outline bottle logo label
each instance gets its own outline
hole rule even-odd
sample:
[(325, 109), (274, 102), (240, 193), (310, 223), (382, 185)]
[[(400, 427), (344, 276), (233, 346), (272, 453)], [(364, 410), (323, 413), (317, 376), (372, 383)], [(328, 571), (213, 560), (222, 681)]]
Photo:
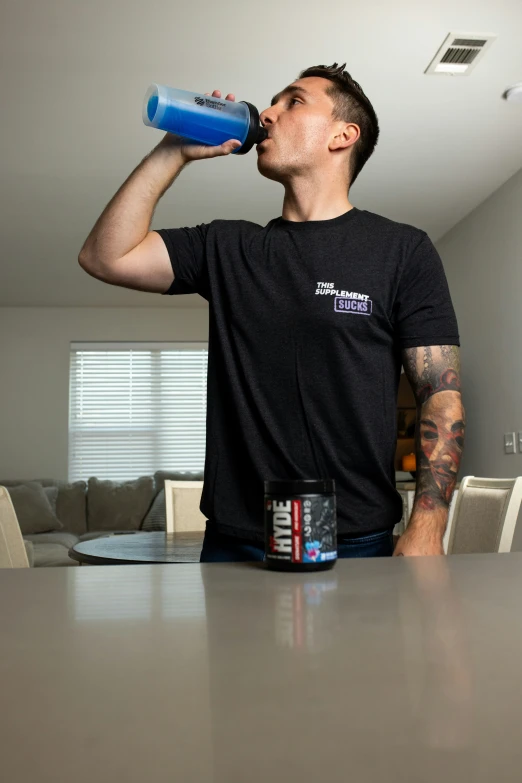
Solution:
[(226, 104), (216, 99), (203, 98), (198, 96), (194, 98), (195, 103), (200, 106), (209, 108), (221, 111), (226, 105)]

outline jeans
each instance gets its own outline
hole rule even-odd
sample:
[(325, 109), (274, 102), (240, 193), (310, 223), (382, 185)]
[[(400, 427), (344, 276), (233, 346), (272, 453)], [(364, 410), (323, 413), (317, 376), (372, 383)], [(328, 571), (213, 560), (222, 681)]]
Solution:
[[(200, 562), (231, 562), (264, 561), (264, 549), (242, 539), (220, 533), (207, 523), (201, 555)], [(387, 530), (355, 538), (339, 535), (338, 540), (337, 555), (339, 559), (350, 558), (378, 557), (391, 556), (394, 548), (392, 530)]]

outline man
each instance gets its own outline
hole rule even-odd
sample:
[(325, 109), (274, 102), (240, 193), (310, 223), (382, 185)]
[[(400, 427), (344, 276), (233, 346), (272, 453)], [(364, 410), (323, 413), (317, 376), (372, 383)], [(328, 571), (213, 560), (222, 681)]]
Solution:
[(202, 146), (168, 133), (141, 163), (106, 208), (83, 246), (78, 261), (88, 273), (112, 285), (165, 294), (200, 293), (210, 304), (205, 477), (200, 509), (208, 520), (201, 561), (263, 559), (263, 480), (274, 478), (334, 478), (336, 483), (339, 557), (381, 556), (393, 553), (392, 529), (402, 516), (402, 502), (395, 488), (396, 398), (402, 361), (418, 402), (417, 450), (418, 470), (417, 491), (410, 524), (396, 545), (394, 555), (443, 554), (442, 541), (463, 446), (465, 419), (461, 401), (458, 328), (441, 260), (425, 232), (354, 207), (348, 200), (348, 191), (375, 148), (379, 133), (377, 116), (360, 86), (338, 64), (308, 68), (259, 115), (269, 137), (256, 147), (259, 173), (285, 186), (282, 215), (263, 226), (244, 220), (218, 220), (192, 227), (148, 231), (157, 202), (189, 161), (229, 154), (241, 141), (232, 139), (217, 147)]

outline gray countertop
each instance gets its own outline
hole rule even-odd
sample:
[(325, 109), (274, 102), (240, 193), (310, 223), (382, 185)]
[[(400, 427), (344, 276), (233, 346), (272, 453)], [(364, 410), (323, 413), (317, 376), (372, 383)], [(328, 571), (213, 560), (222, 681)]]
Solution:
[(340, 560), (332, 571), (311, 575), (277, 574), (254, 564), (103, 566), (0, 571), (0, 608), (2, 648), (0, 658), (0, 769), (5, 783), (120, 783), (347, 783), (464, 783), (519, 782), (522, 775), (522, 698), (522, 554)]

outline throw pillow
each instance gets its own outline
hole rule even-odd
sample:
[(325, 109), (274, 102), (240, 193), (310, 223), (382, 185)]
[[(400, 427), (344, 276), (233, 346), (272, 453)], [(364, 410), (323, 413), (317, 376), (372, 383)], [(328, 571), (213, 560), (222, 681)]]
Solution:
[(29, 534), (50, 532), (63, 529), (63, 525), (53, 511), (49, 500), (42, 486), (36, 482), (28, 482), (19, 485), (6, 488), (10, 495), (16, 514), (22, 534)]
[(144, 531), (164, 531), (166, 528), (166, 508), (165, 489), (163, 488), (155, 498), (151, 507), (145, 517), (142, 524), (141, 529)]
[(80, 536), (87, 532), (87, 482), (81, 480), (70, 483), (63, 481), (58, 481), (57, 515), (68, 531)]
[(78, 536), (82, 535), (87, 531), (86, 504), (86, 497), (87, 481), (77, 481), (72, 483), (62, 480), (43, 478), (37, 478), (30, 480), (25, 479), (5, 480), (0, 480), (0, 486), (10, 487), (35, 482), (43, 486), (44, 490), (53, 487), (58, 487), (58, 494), (56, 502), (56, 515), (67, 531), (71, 532)]
[(58, 486), (49, 486), (44, 488), (43, 486), (44, 492), (48, 499), (53, 512), (57, 517), (57, 508)]
[(87, 504), (87, 519), (88, 531), (117, 530), (138, 530), (145, 515), (151, 505), (154, 495), (154, 482), (152, 476), (144, 476), (134, 480), (121, 482), (108, 480), (101, 480), (91, 476), (88, 481)]

